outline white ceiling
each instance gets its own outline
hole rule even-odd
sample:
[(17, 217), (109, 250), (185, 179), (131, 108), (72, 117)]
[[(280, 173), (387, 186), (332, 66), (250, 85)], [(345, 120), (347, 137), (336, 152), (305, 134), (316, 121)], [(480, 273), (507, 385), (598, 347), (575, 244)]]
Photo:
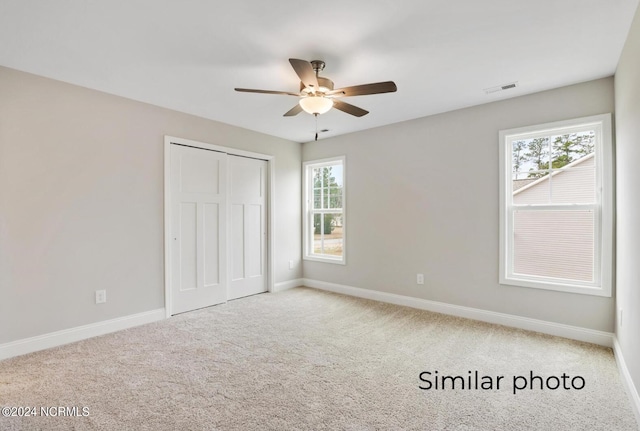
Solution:
[[(315, 130), (314, 117), (305, 113), (286, 118), (281, 115), (295, 105), (296, 97), (234, 92), (234, 86), (298, 92), (299, 81), (287, 59), (320, 59), (328, 63), (323, 73), (339, 87), (389, 80), (397, 82), (397, 93), (354, 97), (342, 99), (372, 112), (360, 119), (335, 110), (318, 117), (318, 129), (330, 129), (319, 137), (333, 136), (613, 75), (639, 0), (327, 0), (323, 1), (277, 0), (179, 0), (0, 0), (0, 65), (21, 70), (300, 142), (312, 141)], [(488, 95), (482, 89), (518, 81), (518, 88)]]

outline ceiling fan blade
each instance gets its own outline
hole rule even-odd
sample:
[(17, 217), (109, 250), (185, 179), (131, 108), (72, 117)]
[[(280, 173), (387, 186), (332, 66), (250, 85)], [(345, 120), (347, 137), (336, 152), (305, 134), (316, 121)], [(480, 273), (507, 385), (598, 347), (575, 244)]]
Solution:
[(302, 112), (302, 107), (298, 104), (296, 104), (293, 108), (286, 112), (283, 116), (288, 117), (290, 116), (294, 116)]
[(339, 98), (342, 91), (344, 97), (364, 95), (377, 94), (393, 92), (397, 91), (397, 85), (392, 81), (386, 81), (382, 82), (346, 87), (334, 90), (327, 93), (329, 95), (334, 95)]
[(239, 88), (235, 88), (235, 91), (242, 92), (258, 93), (263, 94), (272, 94), (285, 95), (289, 95), (298, 97), (301, 96), (297, 93), (288, 92), (280, 91), (265, 90), (253, 89)]
[(357, 117), (362, 117), (370, 112), (358, 107), (339, 100), (334, 100), (333, 107), (346, 113), (353, 115)]
[(312, 86), (316, 89), (319, 88), (317, 78), (312, 66), (308, 61), (297, 59), (289, 59), (289, 61), (294, 70), (306, 87)]

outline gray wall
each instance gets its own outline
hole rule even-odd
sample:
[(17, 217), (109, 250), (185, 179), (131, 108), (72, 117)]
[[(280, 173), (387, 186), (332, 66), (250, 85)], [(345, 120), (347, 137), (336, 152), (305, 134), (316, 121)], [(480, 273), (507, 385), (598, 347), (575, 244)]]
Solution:
[[(275, 282), (301, 278), (301, 265), (291, 272), (288, 268), (288, 260), (300, 261), (300, 195), (301, 149), (299, 144), (223, 124), (5, 68), (0, 69), (0, 344), (24, 338), (164, 307), (163, 214), (163, 139), (166, 134), (275, 156)], [(106, 304), (94, 305), (94, 292), (106, 288), (108, 300)]]
[[(614, 108), (613, 77), (576, 85), (332, 138), (303, 144), (304, 161), (346, 154), (347, 206), (347, 246), (345, 266), (304, 261), (305, 278), (404, 295), (605, 331), (613, 332), (614, 299), (608, 298), (502, 285), (498, 284), (498, 236), (499, 228), (498, 205), (498, 130), (611, 112)], [(416, 273), (425, 273), (425, 286), (416, 285)], [(389, 96), (389, 103), (394, 103), (393, 96)]]
[(622, 326), (617, 319), (616, 333), (626, 363), (636, 388), (640, 391), (640, 201), (640, 8), (636, 13), (615, 77), (616, 117), (617, 212), (616, 222), (617, 232), (617, 308), (623, 310)]

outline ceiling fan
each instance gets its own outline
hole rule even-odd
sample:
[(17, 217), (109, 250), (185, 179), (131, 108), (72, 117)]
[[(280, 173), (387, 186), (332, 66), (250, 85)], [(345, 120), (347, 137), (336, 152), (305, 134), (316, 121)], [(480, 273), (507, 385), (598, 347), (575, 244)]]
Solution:
[(291, 65), (301, 81), (299, 93), (281, 91), (235, 88), (236, 91), (254, 93), (287, 95), (299, 97), (299, 103), (283, 115), (287, 117), (294, 116), (303, 111), (316, 116), (328, 112), (332, 107), (349, 114), (359, 117), (366, 115), (368, 111), (338, 99), (342, 97), (346, 97), (394, 92), (398, 89), (393, 81), (373, 83), (334, 89), (334, 82), (328, 78), (318, 76), (325, 66), (325, 62), (320, 60), (307, 61), (299, 59), (288, 59)]

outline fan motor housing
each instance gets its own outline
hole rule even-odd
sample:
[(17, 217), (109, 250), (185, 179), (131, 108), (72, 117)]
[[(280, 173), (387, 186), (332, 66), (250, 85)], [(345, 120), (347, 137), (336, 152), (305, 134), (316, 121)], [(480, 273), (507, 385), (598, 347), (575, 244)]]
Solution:
[[(323, 91), (331, 91), (334, 89), (334, 85), (333, 81), (327, 78), (323, 77), (317, 77), (318, 84), (320, 88), (323, 88)], [(306, 91), (303, 91), (307, 88), (303, 82), (300, 82), (300, 91), (306, 93)]]

